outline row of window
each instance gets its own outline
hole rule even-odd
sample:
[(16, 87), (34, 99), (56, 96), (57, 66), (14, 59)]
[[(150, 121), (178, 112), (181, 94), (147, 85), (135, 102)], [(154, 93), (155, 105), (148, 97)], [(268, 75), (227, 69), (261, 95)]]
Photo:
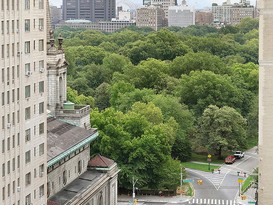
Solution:
[[(11, 44), (2, 45), (1, 47), (1, 58), (4, 58), (15, 57), (15, 43), (13, 43)], [(44, 46), (44, 41), (45, 40), (42, 39), (38, 40), (38, 46), (37, 44), (36, 46), (37, 42), (35, 39), (32, 44), (33, 44), (33, 51), (36, 50), (37, 45), (38, 47), (38, 51), (44, 51), (45, 45)], [(30, 54), (32, 50), (31, 49), (31, 42), (29, 41), (25, 41), (24, 48), (25, 55), (26, 54)], [(17, 43), (17, 57), (19, 57), (21, 53), (19, 47), (19, 43)]]
[[(20, 178), (18, 178), (17, 181), (17, 186), (15, 179), (12, 183), (12, 184), (13, 185), (9, 184), (5, 187), (2, 188), (2, 199), (3, 201), (6, 200), (6, 196), (7, 198), (11, 197), (12, 194), (15, 194), (17, 188), (17, 191), (20, 191)], [(46, 186), (43, 185), (39, 186), (39, 196), (40, 198), (44, 196), (45, 192), (45, 187)], [(31, 172), (30, 172), (25, 175), (25, 183), (31, 183)], [(39, 166), (39, 176), (42, 177), (44, 172), (44, 164), (43, 164)], [(31, 194), (28, 194), (25, 198), (26, 202), (24, 203), (27, 205), (29, 205), (31, 201)], [(34, 169), (34, 178), (38, 177), (37, 176), (37, 171), (38, 170)], [(33, 196), (35, 200), (36, 198), (36, 190), (34, 190)], [(18, 199), (17, 204), (18, 205), (20, 205), (20, 201)]]
[[(2, 129), (10, 129), (12, 125), (13, 127), (15, 124), (15, 112), (13, 112), (12, 115), (8, 114), (7, 115), (7, 125), (6, 122), (5, 116), (2, 116)], [(27, 107), (26, 109), (25, 107), (25, 120), (29, 120), (31, 117), (31, 107)], [(39, 114), (43, 114), (45, 111), (45, 107), (44, 102), (40, 102), (42, 103), (39, 103)], [(43, 134), (44, 132), (42, 125), (40, 126), (39, 124), (39, 134)], [(20, 113), (18, 109), (17, 114), (17, 123), (20, 123)], [(36, 114), (36, 105), (34, 105), (34, 109), (33, 114)]]
[[(1, 0), (1, 9), (2, 11), (6, 9), (6, 10), (10, 11), (8, 10), (15, 10), (15, 6), (16, 6), (16, 10), (19, 10), (19, 5), (21, 4), (19, 4), (21, 0), (16, 0), (16, 3), (15, 0)], [(44, 9), (44, 0), (32, 0), (33, 6), (33, 8), (36, 8), (38, 2), (38, 8), (40, 9)], [(31, 7), (31, 0), (24, 0), (24, 4), (25, 10), (29, 10)]]
[[(15, 20), (8, 20), (6, 21), (1, 21), (1, 34), (5, 34), (5, 31), (8, 35), (11, 31), (12, 34), (16, 33), (14, 32), (19, 33), (19, 27), (20, 29), (19, 20), (16, 20), (16, 25), (15, 24)], [(33, 19), (33, 30), (40, 29), (38, 30), (43, 31), (44, 27), (44, 18), (39, 18), (38, 21), (35, 19)], [(24, 28), (25, 32), (30, 32), (31, 28), (31, 20), (29, 19), (25, 19), (25, 23)], [(15, 28), (16, 27), (16, 30)]]
[[(17, 92), (15, 91), (16, 89), (12, 89), (11, 91), (8, 90), (5, 95), (5, 92), (2, 92), (1, 99), (1, 106), (8, 105), (15, 102), (15, 98), (18, 102), (20, 99), (20, 89), (18, 88), (17, 87)], [(25, 87), (25, 98), (27, 99), (31, 97), (31, 87), (32, 86), (28, 85), (26, 86)], [(44, 93), (44, 81), (40, 81), (38, 85), (38, 91), (40, 94)], [(37, 89), (36, 83), (34, 83), (33, 88), (33, 93), (36, 93), (36, 89)], [(34, 114), (36, 113), (35, 110), (36, 110), (34, 106)], [(39, 113), (41, 114), (40, 110)], [(40, 109), (40, 106), (39, 107)]]
[[(16, 165), (16, 161), (14, 157), (13, 159), (8, 161), (7, 163), (3, 163), (2, 166), (2, 177), (5, 177), (7, 173), (8, 176), (11, 172), (11, 171), (15, 171)], [(31, 159), (31, 150), (27, 150), (29, 151), (25, 152), (25, 164), (26, 164), (30, 163)], [(39, 156), (45, 155), (44, 154), (44, 143), (43, 143), (39, 145)], [(18, 155), (17, 158), (17, 167), (19, 170), (20, 166), (20, 155)], [(33, 153), (34, 158), (37, 154), (36, 151), (36, 147), (35, 146)], [(44, 165), (42, 165), (42, 166), (39, 170), (41, 171), (39, 172), (44, 172)], [(28, 182), (26, 179), (26, 187), (28, 184), (29, 186), (31, 182), (29, 178)], [(35, 171), (35, 175), (34, 175), (36, 178), (36, 168)], [(40, 177), (42, 177), (41, 175), (40, 173)], [(42, 167), (42, 171), (41, 169)]]
[[(14, 134), (12, 137), (8, 137), (6, 141), (5, 140), (4, 138), (2, 141), (2, 153), (6, 153), (4, 152), (9, 151), (14, 148), (15, 148), (16, 144), (16, 139)], [(32, 136), (36, 136), (37, 132), (37, 130), (36, 126), (34, 126), (33, 131), (33, 134), (31, 129), (31, 128), (26, 129), (25, 132), (25, 142), (29, 142), (31, 140), (32, 134), (34, 135)], [(39, 124), (38, 133), (40, 135), (44, 134), (45, 130), (45, 126), (44, 122), (43, 122)], [(20, 133), (17, 133), (17, 146), (20, 146)], [(44, 149), (42, 145), (41, 146), (39, 149), (39, 155), (41, 155), (44, 153)], [(34, 150), (34, 156), (36, 156), (36, 147)]]
[[(2, 83), (5, 83), (6, 80), (8, 86), (10, 83), (10, 79), (12, 79), (12, 84), (16, 83), (15, 82), (15, 66), (11, 66), (13, 67), (2, 68), (1, 77)], [(26, 63), (25, 66), (25, 75), (31, 73), (31, 65), (30, 63)], [(39, 63), (38, 68), (40, 72), (44, 72), (44, 60), (41, 60), (37, 63)], [(20, 73), (20, 69), (18, 64), (17, 66), (17, 78), (19, 78)], [(34, 62), (33, 65), (33, 71), (35, 71), (37, 67), (36, 66), (36, 62)], [(35, 90), (35, 85), (34, 88)], [(6, 79), (5, 77), (6, 75)]]

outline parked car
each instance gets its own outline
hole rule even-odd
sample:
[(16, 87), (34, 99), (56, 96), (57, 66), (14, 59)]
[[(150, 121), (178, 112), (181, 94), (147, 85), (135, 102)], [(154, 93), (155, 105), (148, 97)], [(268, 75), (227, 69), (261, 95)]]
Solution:
[(236, 161), (236, 157), (234, 155), (230, 155), (225, 158), (225, 163), (228, 164), (232, 164)]
[(236, 151), (234, 154), (234, 156), (238, 159), (240, 159), (244, 157), (244, 152), (240, 151)]

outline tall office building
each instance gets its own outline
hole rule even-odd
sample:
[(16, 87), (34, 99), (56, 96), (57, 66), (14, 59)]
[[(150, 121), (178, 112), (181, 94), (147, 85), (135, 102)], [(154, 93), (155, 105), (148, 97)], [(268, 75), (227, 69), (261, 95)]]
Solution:
[(46, 204), (47, 198), (46, 194), (47, 186), (46, 170), (47, 164), (47, 157), (46, 153), (47, 145), (46, 133), (47, 127), (47, 116), (46, 112), (47, 98), (47, 79), (45, 70), (47, 57), (46, 46), (46, 20), (47, 0), (20, 0), (4, 1), (2, 0), (0, 4), (1, 31), (0, 36), (1, 51), (0, 49), (1, 81), (0, 91), (1, 95), (1, 106), (0, 117), (1, 123), (0, 136), (1, 147), (0, 168), (1, 172), (0, 189), (1, 187), (0, 202), (1, 205), (27, 205), (31, 204), (36, 205), (42, 205)]
[(260, 40), (259, 62), (260, 66), (259, 73), (259, 153), (260, 157), (259, 164), (259, 179), (258, 204), (263, 205), (271, 204), (273, 200), (272, 190), (273, 184), (272, 175), (270, 174), (273, 168), (272, 157), (273, 159), (273, 146), (272, 139), (273, 109), (273, 69), (273, 26), (272, 22), (273, 14), (273, 0), (259, 0), (260, 18)]
[(78, 19), (82, 19), (89, 20), (94, 22), (101, 21), (110, 21), (111, 19), (116, 17), (116, 0), (63, 0), (63, 20)]

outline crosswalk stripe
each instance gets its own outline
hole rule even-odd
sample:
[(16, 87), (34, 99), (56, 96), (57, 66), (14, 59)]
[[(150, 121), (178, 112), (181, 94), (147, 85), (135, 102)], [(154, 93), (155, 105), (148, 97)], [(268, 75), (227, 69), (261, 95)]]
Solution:
[(193, 204), (192, 203), (194, 204), (211, 205), (236, 205), (236, 202), (232, 200), (217, 199), (203, 198), (195, 198), (191, 200), (187, 203), (189, 204)]

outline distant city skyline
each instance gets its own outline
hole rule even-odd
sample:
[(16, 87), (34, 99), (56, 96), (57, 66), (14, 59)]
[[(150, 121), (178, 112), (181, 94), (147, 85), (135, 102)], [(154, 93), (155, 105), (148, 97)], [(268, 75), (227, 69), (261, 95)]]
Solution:
[[(204, 0), (200, 1), (196, 0), (187, 0), (187, 4), (194, 6), (199, 9), (202, 8), (206, 7), (210, 7), (212, 3), (216, 3), (221, 4), (226, 1), (222, 0)], [(56, 6), (60, 7), (62, 4), (62, 0), (49, 0), (50, 4)], [(133, 2), (138, 5), (141, 5), (143, 1), (144, 0), (131, 0), (131, 2)], [(256, 4), (256, 0), (250, 0), (251, 4), (254, 5)], [(232, 3), (237, 3), (241, 0), (231, 0)], [(180, 4), (182, 0), (178, 0), (179, 5)]]

